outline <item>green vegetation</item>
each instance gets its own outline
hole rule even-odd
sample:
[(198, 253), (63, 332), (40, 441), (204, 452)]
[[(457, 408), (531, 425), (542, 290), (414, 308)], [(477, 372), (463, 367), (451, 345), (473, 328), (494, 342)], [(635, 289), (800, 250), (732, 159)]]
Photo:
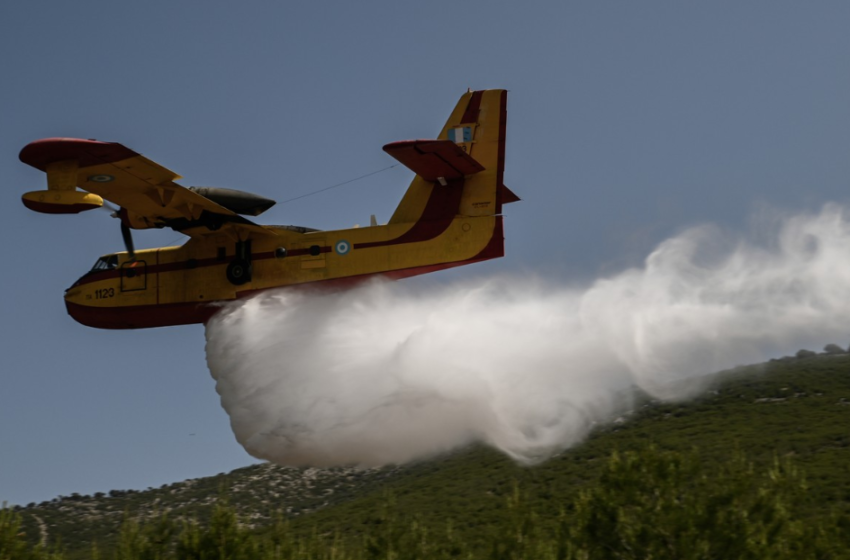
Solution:
[[(636, 402), (631, 413), (597, 430), (585, 443), (536, 467), (521, 467), (494, 451), (479, 447), (407, 467), (366, 471), (289, 469), (260, 465), (217, 477), (144, 492), (95, 497), (78, 496), (3, 512), (0, 518), (0, 559), (29, 558), (169, 559), (174, 558), (412, 558), (565, 559), (652, 558), (850, 558), (850, 355), (828, 347), (825, 354), (784, 359), (718, 374), (700, 398), (687, 403)], [(44, 539), (50, 547), (64, 542), (63, 555), (36, 544)], [(226, 487), (227, 501), (218, 500), (220, 486)]]
[[(850, 517), (833, 514), (805, 521), (800, 517), (801, 502), (807, 499), (807, 484), (790, 460), (777, 460), (767, 469), (759, 472), (741, 454), (715, 472), (708, 472), (695, 453), (663, 451), (652, 445), (639, 452), (614, 453), (603, 467), (600, 478), (580, 490), (550, 524), (542, 523), (539, 512), (527, 502), (516, 484), (506, 502), (507, 518), (485, 547), (471, 546), (455, 529), (450, 519), (435, 530), (400, 509), (392, 495), (385, 495), (369, 529), (358, 536), (340, 537), (340, 533), (299, 535), (281, 517), (261, 535), (240, 522), (234, 509), (224, 500), (218, 501), (206, 526), (193, 521), (173, 522), (165, 512), (142, 524), (132, 518), (125, 518), (113, 555), (116, 560), (263, 559), (329, 559), (348, 560), (387, 559), (555, 559), (566, 560), (664, 558), (677, 559), (748, 558), (752, 559), (791, 560), (850, 557)], [(63, 558), (61, 553), (48, 553), (39, 546), (31, 548), (18, 531), (19, 516), (5, 509), (0, 518), (0, 560)], [(96, 546), (90, 556), (101, 557)]]
[(46, 549), (42, 544), (32, 545), (26, 541), (25, 536), (21, 529), (21, 516), (6, 508), (5, 502), (0, 510), (0, 560), (61, 560), (64, 556)]

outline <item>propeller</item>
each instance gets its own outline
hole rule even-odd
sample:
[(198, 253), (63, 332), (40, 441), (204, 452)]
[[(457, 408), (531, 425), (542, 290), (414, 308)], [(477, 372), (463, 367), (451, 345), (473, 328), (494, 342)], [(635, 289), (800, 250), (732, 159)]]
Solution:
[(135, 261), (135, 256), (134, 243), (132, 237), (131, 229), (129, 225), (129, 218), (125, 209), (116, 207), (104, 201), (103, 208), (110, 212), (110, 216), (119, 219), (122, 238), (127, 252), (131, 261)]
[(134, 245), (130, 228), (127, 224), (123, 218), (121, 220), (121, 232), (125, 247), (129, 255), (131, 261), (135, 261)]

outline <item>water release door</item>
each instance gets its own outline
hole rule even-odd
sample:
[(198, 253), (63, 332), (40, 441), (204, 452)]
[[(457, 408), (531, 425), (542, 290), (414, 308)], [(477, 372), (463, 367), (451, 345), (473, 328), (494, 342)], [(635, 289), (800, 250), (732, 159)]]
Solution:
[(138, 260), (122, 264), (121, 269), (121, 291), (125, 292), (146, 290), (147, 285), (146, 262)]

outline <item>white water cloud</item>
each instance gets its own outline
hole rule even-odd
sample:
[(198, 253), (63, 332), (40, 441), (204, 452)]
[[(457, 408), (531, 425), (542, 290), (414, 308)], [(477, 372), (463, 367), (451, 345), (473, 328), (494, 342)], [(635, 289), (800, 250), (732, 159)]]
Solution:
[(703, 387), (704, 376), (717, 370), (850, 339), (850, 227), (843, 208), (829, 204), (820, 213), (778, 219), (764, 243), (732, 239), (713, 227), (696, 227), (660, 244), (643, 265), (576, 290), (537, 279), (499, 278), (415, 291), (406, 283), (374, 283), (341, 293), (319, 294), (279, 290), (227, 305), (207, 326), (207, 360), (237, 439), (251, 455), (282, 464), (318, 465), (403, 463), (479, 440), (527, 463), (541, 460), (580, 441), (595, 424), (607, 421), (626, 407), (634, 386), (662, 399), (684, 399)]

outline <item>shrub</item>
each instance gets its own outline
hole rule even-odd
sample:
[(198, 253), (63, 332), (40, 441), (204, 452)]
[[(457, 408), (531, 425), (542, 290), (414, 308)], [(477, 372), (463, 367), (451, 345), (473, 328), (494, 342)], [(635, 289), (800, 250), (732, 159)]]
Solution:
[(739, 454), (715, 472), (707, 473), (696, 453), (686, 454), (662, 451), (652, 446), (638, 452), (614, 453), (598, 483), (581, 492), (575, 503), (575, 516), (565, 528), (568, 534), (564, 540), (572, 558), (593, 559), (635, 558), (674, 558), (678, 559), (729, 558), (773, 559), (835, 558), (848, 544), (840, 531), (845, 519), (812, 520), (803, 521), (795, 516), (794, 507), (806, 499), (808, 487), (795, 466), (788, 461), (777, 461), (765, 472), (759, 472)]
[(39, 545), (32, 547), (25, 539), (24, 534), (21, 530), (21, 515), (7, 508), (5, 501), (0, 508), (0, 559), (5, 560), (61, 560), (62, 556), (58, 553), (51, 552)]

